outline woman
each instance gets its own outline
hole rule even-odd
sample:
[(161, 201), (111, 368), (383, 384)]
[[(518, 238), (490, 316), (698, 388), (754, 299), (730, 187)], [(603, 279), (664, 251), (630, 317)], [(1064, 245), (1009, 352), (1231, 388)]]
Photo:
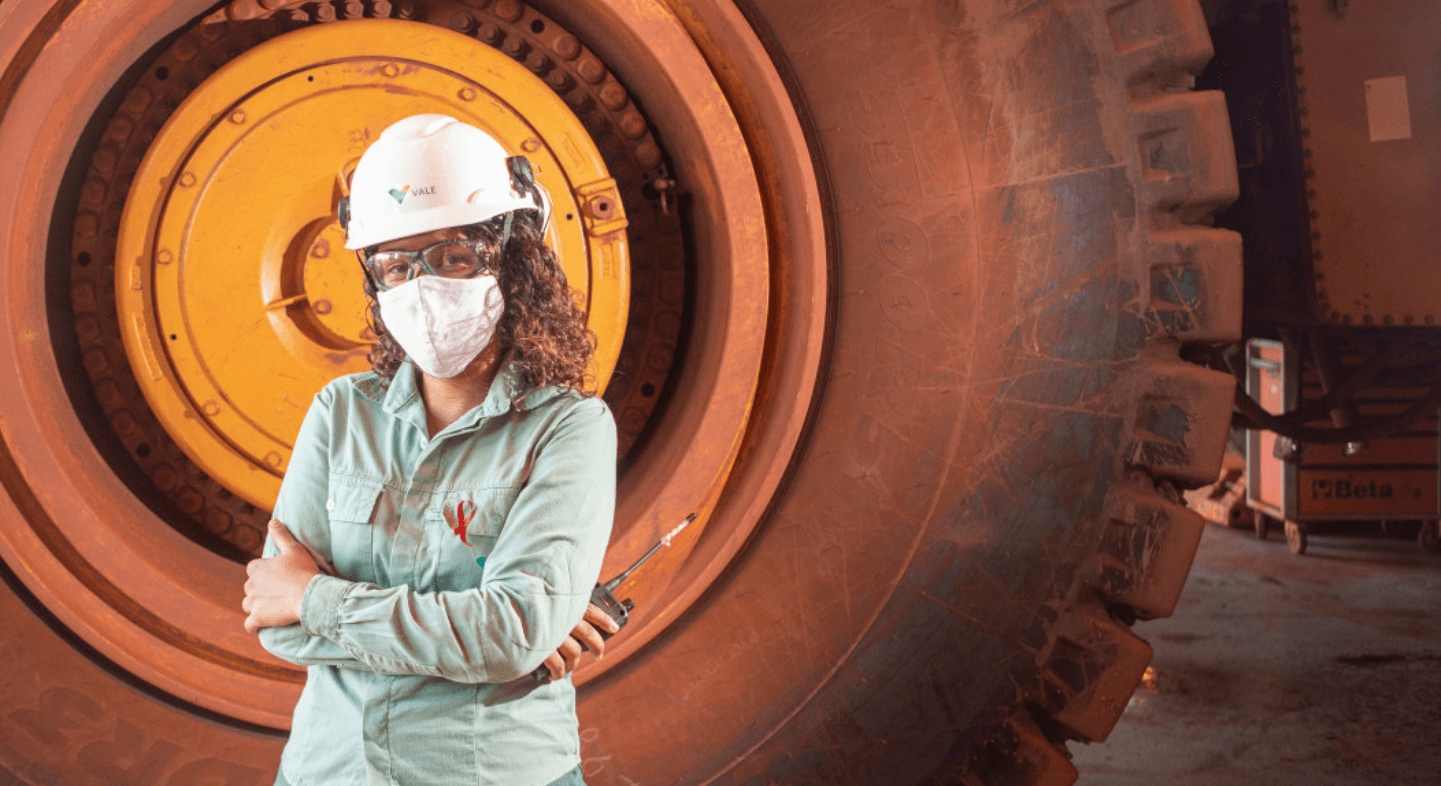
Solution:
[[(246, 626), (270, 652), (310, 668), (277, 778), (277, 784), (485, 784), (570, 786), (582, 783), (573, 687), (568, 675), (584, 643), (598, 655), (604, 645), (596, 629), (616, 630), (608, 618), (588, 602), (608, 540), (614, 503), (615, 429), (607, 407), (581, 390), (594, 343), (553, 253), (543, 242), (545, 203), (524, 159), (512, 158), (483, 131), (443, 115), (418, 115), (390, 126), (358, 162), (348, 207), (347, 247), (362, 251), (377, 345), (371, 359), (375, 371), (336, 379), (318, 394), (305, 419), (277, 502), (264, 558), (249, 563), (245, 602)], [(532, 674), (543, 662), (553, 679), (539, 681)]]

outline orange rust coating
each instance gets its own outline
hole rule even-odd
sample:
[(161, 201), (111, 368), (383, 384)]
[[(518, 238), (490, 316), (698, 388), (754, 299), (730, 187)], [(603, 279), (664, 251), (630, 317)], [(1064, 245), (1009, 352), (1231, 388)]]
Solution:
[[(645, 580), (635, 617), (657, 619), (663, 624), (637, 627), (615, 640), (605, 661), (583, 667), (577, 678), (578, 685), (636, 652), (694, 604), (734, 558), (765, 513), (788, 468), (814, 402), (826, 341), (830, 282), (822, 201), (806, 139), (780, 75), (752, 28), (733, 5), (723, 2), (667, 4), (704, 59), (739, 123), (761, 188), (769, 253), (769, 285), (765, 353), (750, 419), (738, 448), (737, 460), (714, 512), (715, 523), (700, 534), (690, 556), (660, 553)], [(631, 35), (654, 43), (655, 33), (632, 22)], [(601, 40), (611, 41), (617, 56), (628, 46), (620, 32)], [(606, 567), (623, 564), (617, 555), (631, 552), (613, 548)], [(666, 41), (675, 40), (678, 31), (671, 25)], [(704, 79), (705, 75), (692, 70), (693, 78)]]
[[(0, 238), (7, 259), (0, 312), (0, 366), (15, 369), (0, 395), (6, 418), (1, 428), (0, 475), (9, 491), (0, 505), (0, 556), (19, 571), (30, 590), (69, 628), (126, 670), (163, 691), (230, 716), (276, 725), (289, 715), (290, 699), (272, 688), (295, 680), (290, 670), (274, 665), (237, 626), (244, 568), (200, 548), (157, 520), (111, 471), (89, 441), (71, 406), (52, 353), (45, 311), (44, 266), (48, 211), (6, 211), (0, 217)], [(0, 148), (5, 176), (0, 185), (0, 204), (39, 205), (55, 192), (83, 124), (130, 61), (199, 11), (197, 4), (84, 4), (84, 15), (65, 16), (74, 6), (59, 8), (60, 20), (26, 11), (38, 3), (18, 3), (10, 14), (38, 19), (34, 29), (9, 27), (0, 51), (10, 56), (30, 34), (50, 37), (29, 63), (12, 59), (3, 81), (14, 91), (0, 95)], [(21, 65), (28, 65), (21, 78), (12, 78)]]
[(549, 236), (572, 286), (579, 292), (598, 346), (590, 371), (603, 392), (620, 352), (630, 294), (624, 211), (599, 228), (576, 219), (587, 196), (615, 190), (602, 158), (575, 115), (540, 79), (500, 52), (464, 35), (413, 22), (368, 20), (331, 24), (292, 32), (248, 51), (205, 80), (171, 116), (145, 156), (130, 192), (116, 245), (115, 292), (127, 355), (150, 408), (191, 459), (228, 489), (262, 510), (272, 507), (299, 425), (315, 392), (339, 374), (367, 371), (369, 342), (360, 270), (335, 218), (336, 202), (349, 186), (340, 178), (384, 127), (401, 117), (426, 111), (452, 114), (482, 127), (511, 152), (528, 154), (554, 204)]
[[(27, 586), (78, 635), (138, 677), (178, 697), (235, 718), (278, 728), (287, 726), (299, 674), (271, 660), (239, 627), (240, 567), (199, 548), (157, 521), (107, 469), (69, 408), (53, 359), (35, 349), (50, 344), (43, 332), (43, 231), (35, 230), (48, 216), (27, 215), (29, 229), (13, 227), (14, 215), (2, 225), (10, 258), (38, 261), (8, 268), (9, 351), (35, 370), (1, 394), (9, 421), (3, 435), (15, 468), (9, 477), (9, 520), (0, 539), (6, 562), (20, 566)], [(698, 194), (694, 228), (700, 259), (692, 359), (676, 384), (676, 403), (621, 488), (617, 534), (607, 567), (628, 563), (687, 512), (713, 506), (742, 441), (765, 342), (769, 255), (765, 214), (743, 136), (710, 72), (681, 27), (655, 6), (643, 11), (619, 9), (652, 45), (669, 40), (674, 49), (653, 72), (665, 76), (667, 136), (691, 153), (678, 163), (679, 174)], [(93, 113), (99, 88), (69, 92), (49, 104), (26, 98), (24, 91), (52, 89), (55, 78), (83, 81), (89, 72), (66, 71), (47, 58), (72, 46), (94, 49), (110, 63), (131, 61), (183, 14), (170, 7), (63, 28), (59, 41), (38, 54), (32, 74), (58, 75), (45, 82), (24, 81), (16, 104), (26, 111), (5, 115), (0, 137), (11, 140), (6, 149), (31, 153), (7, 188), (53, 189), (75, 140), (75, 119)], [(691, 546), (685, 540), (628, 592), (643, 609), (629, 632), (633, 648), (680, 615), (670, 580)], [(743, 540), (769, 494), (763, 489), (752, 502), (751, 515), (728, 521), (720, 537), (692, 565), (713, 578)], [(776, 483), (788, 454), (783, 450), (763, 457), (763, 483)], [(705, 586), (687, 578), (682, 602), (700, 596)], [(25, 511), (14, 507), (31, 488), (41, 494)], [(785, 416), (782, 437), (793, 443), (799, 428)], [(794, 405), (804, 411), (808, 395), (803, 390)], [(693, 527), (686, 537), (696, 538), (704, 527)], [(620, 647), (608, 667), (626, 655)]]
[[(1294, 32), (1298, 111), (1304, 142), (1306, 192), (1314, 276), (1310, 281), (1320, 317), (1335, 325), (1378, 326), (1432, 326), (1441, 321), (1441, 289), (1434, 229), (1436, 205), (1441, 202), (1441, 180), (1435, 175), (1441, 166), (1441, 114), (1437, 110), (1438, 77), (1434, 65), (1441, 53), (1441, 42), (1434, 32), (1441, 27), (1441, 7), (1434, 3), (1392, 3), (1357, 5), (1342, 16), (1321, 4), (1294, 3), (1290, 16)], [(1307, 513), (1326, 513), (1321, 499)], [(1399, 508), (1384, 514), (1402, 516), (1415, 512)]]
[[(1210, 53), (1201, 11), (1193, 2), (893, 3), (842, 0), (822, 12), (794, 0), (745, 0), (758, 34), (728, 1), (538, 0), (536, 6), (583, 37), (645, 107), (675, 164), (696, 254), (688, 342), (664, 415), (625, 481), (608, 573), (627, 562), (692, 508), (715, 504), (686, 561), (674, 550), (619, 594), (638, 600), (635, 622), (580, 688), (581, 755), (589, 784), (774, 783), (1070, 782), (1076, 774), (1033, 711), (1089, 737), (1104, 736), (1146, 652), (1117, 627), (1075, 628), (1113, 602), (1157, 611), (1175, 603), (1198, 518), (1172, 525), (1153, 481), (1213, 477), (1230, 397), (1221, 380), (1177, 361), (1177, 344), (1230, 336), (1223, 299), (1232, 281), (1225, 244), (1176, 236), (1229, 199), (1223, 103), (1155, 92), (1186, 81)], [(233, 573), (204, 578), (187, 545), (144, 530), (155, 525), (88, 452), (43, 350), (26, 350), (24, 329), (44, 329), (39, 263), (44, 217), (0, 216), (0, 248), (26, 272), (7, 269), (0, 323), (0, 367), (28, 368), (23, 382), (0, 388), (1, 477), (10, 495), (0, 516), (0, 555), (74, 631), (148, 681), (161, 663), (171, 681), (154, 685), (215, 709), (238, 683), (234, 670), (126, 606), (84, 570), (132, 532), (155, 543), (101, 564), (112, 586), (146, 560), (176, 560), (139, 577), (173, 593), (156, 601), (166, 623), (239, 587)], [(65, 96), (17, 128), (0, 115), (0, 140), (32, 157), (0, 175), (0, 195), (45, 196), (20, 176), (58, 174), (78, 124), (95, 109)], [(96, 36), (127, 33), (136, 14), (87, 28), (82, 17), (35, 54), (49, 85), (81, 78), (47, 51), (86, 51), (130, 63), (169, 27), (106, 51)], [(1205, 285), (1178, 304), (1151, 286), (1163, 271), (1189, 266)], [(294, 690), (254, 680), (253, 703), (271, 709)], [(250, 19), (260, 0), (241, 0), (217, 12)], [(103, 642), (101, 632), (137, 628), (126, 642)], [(1098, 580), (1097, 542), (1114, 541)], [(198, 678), (216, 677), (216, 697), (196, 688)], [(524, 15), (518, 2), (492, 0), (493, 8)], [(54, 146), (36, 141), (40, 132), (70, 136)], [(47, 434), (27, 420), (54, 415)], [(231, 717), (267, 718), (252, 705)], [(238, 626), (227, 610), (209, 624)]]

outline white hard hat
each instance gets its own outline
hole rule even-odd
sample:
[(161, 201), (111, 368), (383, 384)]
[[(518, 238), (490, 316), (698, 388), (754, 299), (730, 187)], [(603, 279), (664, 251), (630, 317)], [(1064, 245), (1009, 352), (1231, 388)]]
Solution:
[(534, 188), (534, 183), (518, 184), (512, 174), (511, 158), (496, 140), (480, 129), (443, 114), (422, 114), (405, 118), (386, 128), (362, 156), (354, 171), (348, 204), (342, 205), (342, 222), (347, 232), (346, 249), (357, 249), (435, 230), (478, 223), (509, 212), (524, 209), (540, 209), (536, 199), (516, 188)]

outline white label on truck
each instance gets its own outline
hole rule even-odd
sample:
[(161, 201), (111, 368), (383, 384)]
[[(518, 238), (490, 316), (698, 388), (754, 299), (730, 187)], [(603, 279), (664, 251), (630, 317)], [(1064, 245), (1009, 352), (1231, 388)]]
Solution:
[(1412, 138), (1405, 76), (1392, 76), (1365, 80), (1364, 85), (1365, 90), (1370, 142), (1376, 142)]

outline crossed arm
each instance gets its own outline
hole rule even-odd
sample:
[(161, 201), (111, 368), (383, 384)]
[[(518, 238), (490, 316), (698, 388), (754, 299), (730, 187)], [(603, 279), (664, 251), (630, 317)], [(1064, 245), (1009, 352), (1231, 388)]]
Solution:
[(612, 627), (608, 617), (588, 602), (613, 507), (614, 471), (594, 473), (594, 457), (614, 448), (614, 424), (602, 407), (588, 406), (566, 416), (534, 462), (532, 472), (488, 561), (481, 586), (460, 592), (418, 592), (407, 586), (381, 587), (324, 575), (310, 549), (323, 557), (331, 551), (325, 503), (334, 393), (329, 387), (318, 395), (297, 438), (296, 451), (277, 506), (277, 516), (287, 523), (272, 520), (264, 558), (247, 565), (245, 625), (274, 654), (301, 665), (328, 665), (387, 674), (421, 674), (468, 682), (503, 682), (523, 676), (543, 663), (555, 679), (575, 668), (583, 644), (599, 656), (605, 648), (597, 629)]
[[(264, 628), (280, 629), (267, 635), (269, 648), (288, 652), (298, 664), (343, 666), (390, 674), (427, 673), (410, 667), (405, 663), (344, 648), (326, 638), (309, 634), (299, 627), (306, 590), (312, 580), (324, 575), (313, 557), (279, 520), (270, 520), (268, 535), (278, 551), (275, 556), (253, 560), (247, 566), (246, 594), (241, 607), (247, 614), (244, 625), (248, 633), (259, 635)], [(597, 657), (603, 656), (605, 645), (600, 629), (613, 633), (619, 629), (615, 622), (597, 606), (588, 603), (585, 614), (555, 652), (551, 653), (542, 663), (552, 679), (559, 679), (574, 670), (583, 651), (582, 645)]]

